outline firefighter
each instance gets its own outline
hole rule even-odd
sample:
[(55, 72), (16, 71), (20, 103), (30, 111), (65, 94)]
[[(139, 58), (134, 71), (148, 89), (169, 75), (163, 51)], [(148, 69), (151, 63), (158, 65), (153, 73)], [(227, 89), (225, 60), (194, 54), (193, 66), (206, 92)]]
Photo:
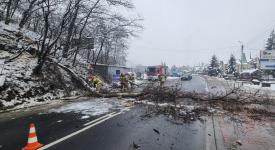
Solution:
[(123, 73), (121, 73), (120, 78), (121, 87), (121, 91), (123, 92), (128, 89), (128, 80), (125, 74)]
[(95, 78), (93, 84), (94, 82), (94, 87), (95, 87), (97, 92), (99, 92), (103, 85), (103, 82), (97, 77)]
[(94, 75), (92, 75), (92, 74), (88, 77), (88, 81), (89, 81), (92, 86), (93, 84)]
[(89, 77), (89, 81), (93, 84), (94, 88), (96, 88), (96, 91), (99, 92), (99, 91), (103, 85), (103, 82), (96, 76), (92, 75)]
[(135, 82), (135, 78), (134, 73), (131, 73), (129, 76), (129, 81), (131, 88), (134, 88)]
[(158, 76), (159, 81), (160, 83), (160, 87), (163, 87), (164, 85), (164, 81), (165, 83), (166, 78), (164, 74), (162, 74)]

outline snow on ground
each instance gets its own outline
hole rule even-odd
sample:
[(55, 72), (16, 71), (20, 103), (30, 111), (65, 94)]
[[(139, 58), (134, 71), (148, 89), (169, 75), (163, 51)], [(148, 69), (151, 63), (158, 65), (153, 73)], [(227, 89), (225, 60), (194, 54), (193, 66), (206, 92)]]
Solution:
[(145, 83), (145, 80), (135, 80), (135, 84), (140, 85)]
[[(39, 102), (38, 97), (28, 98), (13, 99), (9, 101), (1, 100), (0, 98), (0, 101), (4, 107), (5, 108), (9, 108), (8, 111), (15, 110), (19, 109), (32, 107), (34, 106), (46, 104), (51, 103), (58, 103), (62, 101), (60, 100), (55, 100), (56, 97), (63, 97), (64, 95), (63, 91), (60, 91), (59, 95), (54, 95), (51, 93), (47, 93), (44, 95), (39, 97), (39, 99), (44, 101), (40, 101)], [(5, 111), (7, 110), (0, 110), (0, 112)]]
[(168, 75), (167, 80), (175, 80), (180, 78), (178, 77), (173, 77), (169, 76)]
[[(37, 59), (33, 58), (34, 57), (30, 55), (27, 53), (23, 53), (19, 58), (12, 62), (8, 63), (5, 64), (3, 68), (2, 74), (6, 75), (7, 76), (7, 80), (13, 80), (16, 78), (21, 78), (24, 76), (25, 78), (30, 77), (32, 73), (32, 69), (36, 66), (37, 62)], [(8, 56), (8, 52), (4, 51), (0, 51), (0, 55), (2, 56), (2, 54)], [(10, 56), (13, 56), (10, 54), (9, 52)]]
[[(239, 86), (244, 85), (242, 86), (247, 87), (247, 89), (251, 88), (255, 89), (268, 90), (275, 90), (275, 83), (273, 82), (264, 82), (267, 83), (271, 83), (271, 87), (262, 87), (261, 83), (260, 85), (255, 85), (249, 82), (241, 81), (226, 80), (223, 78), (213, 77), (209, 77), (207, 78), (212, 78), (222, 82), (225, 82), (231, 85)], [(247, 70), (250, 71), (254, 71), (258, 69), (250, 69), (252, 70)], [(254, 79), (254, 81), (259, 81), (255, 79)]]
[[(274, 82), (269, 82), (271, 83), (271, 87), (262, 87), (262, 83), (258, 84), (260, 85), (255, 85), (250, 82), (244, 81), (237, 81), (227, 80), (219, 79), (219, 81), (228, 82), (226, 83), (232, 87), (234, 86), (237, 87), (243, 86), (244, 89), (249, 91), (254, 90), (268, 91), (274, 93), (275, 95), (275, 86)], [(265, 83), (267, 83), (266, 81)]]
[[(17, 32), (19, 31), (19, 26), (17, 24), (9, 23), (9, 25), (7, 25), (2, 21), (0, 21), (0, 31), (1, 33), (6, 31), (5, 30)], [(23, 28), (23, 29), (20, 30), (24, 35), (32, 39), (33, 40), (38, 40), (40, 36), (40, 35), (34, 32)]]
[(246, 87), (256, 89), (266, 90), (270, 90), (275, 91), (275, 84), (271, 84), (271, 86), (269, 87), (262, 87), (261, 83), (260, 85), (256, 85), (248, 83), (247, 83), (242, 84)]
[(260, 90), (259, 93), (262, 94), (266, 95), (273, 96), (275, 97), (275, 84), (271, 84), (271, 87), (262, 87), (260, 83), (260, 85), (255, 85), (249, 82), (240, 81), (226, 80), (222, 78), (215, 77), (203, 76), (207, 81), (210, 92), (210, 93), (214, 94), (216, 93), (219, 95), (224, 94), (227, 92), (229, 92), (235, 88), (241, 87), (240, 88), (243, 90), (249, 93), (258, 92), (256, 91)]
[(105, 114), (113, 110), (117, 110), (118, 109), (120, 110), (126, 107), (127, 100), (120, 100), (116, 98), (97, 98), (97, 99), (85, 101), (71, 103), (60, 107), (60, 108), (53, 109), (49, 110), (49, 113), (70, 113), (70, 112), (74, 113), (83, 114), (82, 119), (86, 119), (90, 117), (91, 116), (96, 116), (100, 115)]
[(0, 21), (0, 32), (4, 32), (4, 29), (11, 31), (17, 31), (18, 27), (18, 25), (10, 23), (11, 24), (7, 25), (2, 21)]
[[(12, 24), (6, 25), (0, 21), (0, 47), (1, 45), (0, 54), (0, 89), (1, 87), (0, 96), (0, 110), (4, 110), (14, 108), (21, 108), (47, 103), (52, 100), (62, 98), (60, 97), (78, 95), (84, 90), (79, 90), (76, 84), (72, 83), (71, 76), (67, 72), (62, 69), (56, 70), (55, 65), (44, 65), (45, 68), (42, 76), (38, 77), (32, 76), (32, 72), (37, 64), (37, 57), (34, 55), (37, 48), (35, 41), (37, 41), (40, 36), (38, 34), (23, 28), (24, 29), (19, 30), (17, 24)], [(74, 71), (85, 80), (88, 71), (85, 67), (74, 67)], [(18, 57), (19, 52), (22, 52), (22, 48), (27, 49)], [(59, 78), (63, 79), (62, 82), (56, 82), (56, 80), (60, 80)], [(12, 58), (17, 58), (10, 61), (6, 61)]]
[[(64, 91), (55, 89), (52, 93), (46, 91), (50, 91), (49, 87), (45, 85), (45, 83), (31, 76), (33, 68), (37, 65), (37, 58), (35, 58), (31, 55), (27, 53), (23, 53), (23, 54), (13, 61), (11, 62), (6, 62), (3, 67), (2, 74), (0, 77), (0, 81), (4, 75), (5, 77), (5, 82), (3, 87), (0, 93), (0, 109), (2, 107), (6, 109), (14, 107), (16, 109), (28, 107), (42, 104), (47, 103), (52, 100), (57, 99), (64, 96)], [(12, 54), (6, 51), (0, 50), (0, 56), (8, 56), (12, 57), (18, 54)]]
[(248, 70), (244, 70), (240, 73), (250, 73), (250, 74), (260, 69), (246, 69)]

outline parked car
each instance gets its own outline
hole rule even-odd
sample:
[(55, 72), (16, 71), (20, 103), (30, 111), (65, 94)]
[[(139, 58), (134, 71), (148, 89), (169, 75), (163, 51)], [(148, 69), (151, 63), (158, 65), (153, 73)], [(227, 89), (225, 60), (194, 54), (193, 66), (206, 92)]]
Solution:
[(192, 79), (192, 75), (188, 74), (185, 74), (181, 76), (181, 80), (183, 81), (187, 81)]
[(263, 72), (261, 70), (257, 69), (252, 69), (248, 70), (244, 70), (244, 71), (240, 73), (240, 80), (245, 81), (252, 81), (254, 79), (261, 80)]

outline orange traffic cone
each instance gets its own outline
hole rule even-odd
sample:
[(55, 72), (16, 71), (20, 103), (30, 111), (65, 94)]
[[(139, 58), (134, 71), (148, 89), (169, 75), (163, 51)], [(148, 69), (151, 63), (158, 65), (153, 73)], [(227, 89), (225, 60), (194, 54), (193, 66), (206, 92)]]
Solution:
[(34, 124), (32, 123), (31, 122), (30, 127), (28, 139), (28, 142), (26, 146), (23, 148), (21, 149), (24, 150), (35, 150), (43, 146), (43, 145), (38, 142), (36, 133)]

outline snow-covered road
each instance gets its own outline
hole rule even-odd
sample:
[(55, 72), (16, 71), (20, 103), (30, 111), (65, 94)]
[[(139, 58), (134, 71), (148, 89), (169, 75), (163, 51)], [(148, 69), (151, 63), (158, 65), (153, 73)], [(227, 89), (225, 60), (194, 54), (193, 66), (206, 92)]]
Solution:
[(73, 113), (80, 114), (82, 115), (81, 119), (86, 119), (92, 116), (98, 116), (114, 111), (118, 110), (122, 110), (126, 107), (131, 103), (132, 99), (127, 99), (107, 98), (95, 98), (97, 99), (88, 100), (84, 100), (79, 102), (75, 102), (67, 104), (58, 108), (51, 109), (47, 112), (50, 113)]

